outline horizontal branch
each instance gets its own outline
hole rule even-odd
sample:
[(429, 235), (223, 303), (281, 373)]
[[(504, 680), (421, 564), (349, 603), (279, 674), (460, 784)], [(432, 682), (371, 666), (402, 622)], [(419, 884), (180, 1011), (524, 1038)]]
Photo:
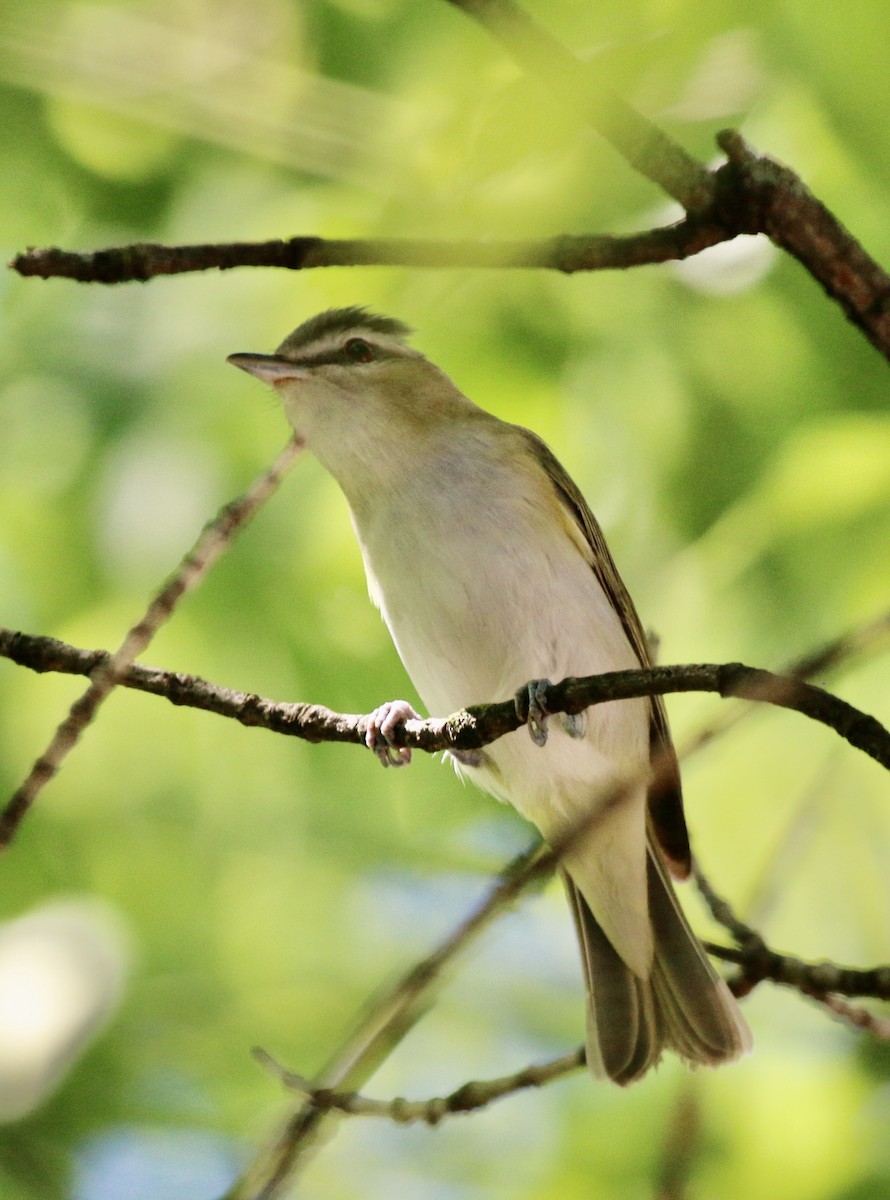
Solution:
[(385, 1100), (368, 1098), (356, 1092), (315, 1086), (303, 1077), (285, 1068), (264, 1050), (257, 1048), (253, 1051), (255, 1058), (281, 1080), (285, 1087), (298, 1093), (315, 1108), (325, 1111), (337, 1111), (347, 1115), (383, 1117), (400, 1124), (423, 1123), (435, 1128), (445, 1117), (476, 1111), (501, 1098), (532, 1087), (542, 1087), (583, 1067), (586, 1060), (584, 1047), (542, 1064), (533, 1064), (511, 1074), (491, 1079), (467, 1082), (446, 1096), (411, 1101), (401, 1097)]
[(731, 982), (735, 995), (747, 995), (759, 982), (768, 981), (793, 988), (798, 991), (818, 998), (829, 995), (890, 1000), (890, 964), (868, 968), (851, 968), (827, 961), (808, 962), (795, 956), (779, 953), (770, 949), (758, 934), (738, 947), (725, 947), (709, 942), (703, 943), (708, 952), (724, 961), (735, 964), (740, 968), (737, 975)]
[(827, 961), (808, 962), (795, 956), (778, 953), (769, 947), (761, 934), (739, 918), (728, 901), (716, 892), (697, 861), (693, 861), (692, 871), (694, 880), (714, 919), (728, 930), (737, 944), (734, 949), (711, 943), (704, 943), (709, 952), (719, 959), (736, 964), (739, 969), (730, 982), (733, 992), (740, 997), (746, 995), (760, 983), (767, 980), (796, 989), (804, 994), (823, 1000), (832, 995), (862, 997), (890, 1000), (890, 965), (867, 968), (851, 968)]
[(102, 284), (145, 281), (156, 276), (249, 266), (298, 270), (338, 266), (377, 266), (552, 269), (563, 273), (628, 268), (683, 259), (740, 234), (763, 234), (796, 258), (881, 353), (890, 360), (890, 277), (789, 167), (754, 151), (735, 131), (725, 131), (717, 138), (729, 159), (712, 174), (716, 186), (711, 207), (672, 225), (620, 237), (605, 235), (558, 236), (537, 240), (322, 239), (311, 235), (257, 243), (198, 244), (181, 246), (141, 243), (81, 253), (55, 248), (30, 248), (8, 264), (22, 276), (57, 277)]
[(533, 240), (443, 240), (399, 238), (373, 239), (328, 239), (302, 235), (285, 240), (170, 246), (153, 243), (140, 243), (81, 253), (54, 248), (31, 248), (15, 256), (8, 265), (22, 276), (55, 277), (108, 285), (149, 279), (156, 276), (242, 267), (258, 267), (300, 270), (329, 267), (390, 266), (445, 268), (540, 268), (570, 274), (583, 271), (627, 268), (684, 259), (735, 234), (719, 224), (689, 218), (672, 225), (623, 236), (595, 235), (560, 236)]
[[(736, 663), (663, 666), (566, 679), (547, 688), (546, 707), (550, 713), (578, 714), (589, 706), (615, 700), (694, 691), (752, 700), (794, 710), (833, 729), (848, 742), (890, 770), (890, 734), (878, 720), (824, 690), (796, 679)], [(277, 703), (254, 694), (226, 689), (195, 676), (134, 665), (120, 679), (121, 685), (161, 696), (174, 704), (198, 708), (256, 727), (314, 742), (343, 742), (363, 745), (370, 720), (369, 715), (342, 714), (320, 705), (304, 703)], [(524, 725), (528, 714), (511, 701), (471, 706), (446, 718), (410, 721), (395, 731), (392, 744), (431, 752), (477, 750)], [(36, 671), (89, 675), (107, 661), (107, 652), (82, 650), (52, 638), (35, 636), (0, 628), (0, 655)]]

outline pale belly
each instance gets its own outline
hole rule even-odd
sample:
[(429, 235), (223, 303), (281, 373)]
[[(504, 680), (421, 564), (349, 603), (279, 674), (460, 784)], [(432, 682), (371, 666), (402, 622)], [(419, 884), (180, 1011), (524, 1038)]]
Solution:
[[(568, 537), (537, 541), (538, 553), (529, 552), (536, 530), (517, 528), (492, 545), (482, 522), (469, 541), (463, 531), (460, 551), (450, 545), (446, 529), (437, 537), (407, 537), (383, 546), (362, 546), (371, 587), (406, 669), (431, 715), (443, 716), (471, 704), (509, 699), (529, 680), (591, 674), (640, 666), (619, 619), (591, 568)], [(570, 737), (558, 715), (550, 720), (547, 746), (535, 746), (526, 730), (518, 730), (487, 747), (482, 767), (462, 769), (462, 773), (499, 798), (509, 801), (550, 838), (594, 804), (617, 781), (645, 770), (648, 759), (648, 703), (642, 699), (601, 704), (587, 711), (582, 737)]]

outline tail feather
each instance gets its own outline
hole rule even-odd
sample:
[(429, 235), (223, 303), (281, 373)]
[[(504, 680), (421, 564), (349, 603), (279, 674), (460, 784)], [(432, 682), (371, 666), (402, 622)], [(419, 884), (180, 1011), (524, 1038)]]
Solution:
[(752, 1048), (750, 1031), (735, 999), (712, 965), (699, 941), (691, 930), (657, 851), (650, 849), (648, 864), (650, 915), (653, 925), (656, 950), (651, 981), (657, 1004), (672, 1016), (666, 1023), (665, 1043), (691, 1064), (715, 1065), (735, 1059)]
[(716, 1065), (737, 1058), (752, 1046), (749, 1029), (724, 981), (720, 979), (685, 919), (657, 850), (650, 847), (648, 858), (649, 904), (655, 943), (654, 961), (649, 978), (641, 978), (626, 965), (608, 939), (572, 878), (564, 876), (578, 934), (588, 991), (587, 1034), (587, 1063), (595, 1076), (608, 1078), (624, 1086), (636, 1080), (659, 1061), (663, 1050), (669, 1047), (690, 1065)]
[[(629, 1072), (635, 1072), (637, 1059), (648, 1057), (657, 1041), (654, 1010), (649, 989), (625, 965), (591, 913), (583, 897), (569, 875), (563, 876), (576, 925), (586, 980), (597, 979), (596, 991), (588, 985), (587, 1033), (588, 1063), (594, 1074), (624, 1081)], [(621, 1013), (620, 1021), (609, 1018), (613, 1013)]]

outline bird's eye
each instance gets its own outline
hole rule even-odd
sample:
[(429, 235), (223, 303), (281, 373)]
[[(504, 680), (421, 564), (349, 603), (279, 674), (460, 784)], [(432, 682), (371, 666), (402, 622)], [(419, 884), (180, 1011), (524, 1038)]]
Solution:
[(351, 361), (363, 363), (373, 361), (375, 355), (373, 347), (365, 340), (361, 338), (355, 337), (349, 339), (345, 344), (344, 349), (347, 356)]

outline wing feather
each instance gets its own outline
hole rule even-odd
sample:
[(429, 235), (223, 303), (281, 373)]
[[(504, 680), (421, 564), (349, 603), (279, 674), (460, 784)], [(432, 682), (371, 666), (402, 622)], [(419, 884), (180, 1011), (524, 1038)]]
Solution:
[[(531, 451), (539, 461), (553, 485), (558, 497), (578, 526), (590, 548), (592, 568), (606, 595), (615, 607), (632, 648), (641, 666), (653, 665), (646, 636), (632, 600), (620, 576), (600, 528), (580, 490), (544, 442), (533, 431), (523, 430)], [(650, 787), (648, 797), (649, 814), (657, 840), (674, 876), (681, 879), (688, 877), (691, 867), (691, 855), (684, 813), (679, 768), (672, 742), (664, 702), (660, 695), (650, 697), (650, 737), (651, 757), (660, 759), (659, 778)]]

